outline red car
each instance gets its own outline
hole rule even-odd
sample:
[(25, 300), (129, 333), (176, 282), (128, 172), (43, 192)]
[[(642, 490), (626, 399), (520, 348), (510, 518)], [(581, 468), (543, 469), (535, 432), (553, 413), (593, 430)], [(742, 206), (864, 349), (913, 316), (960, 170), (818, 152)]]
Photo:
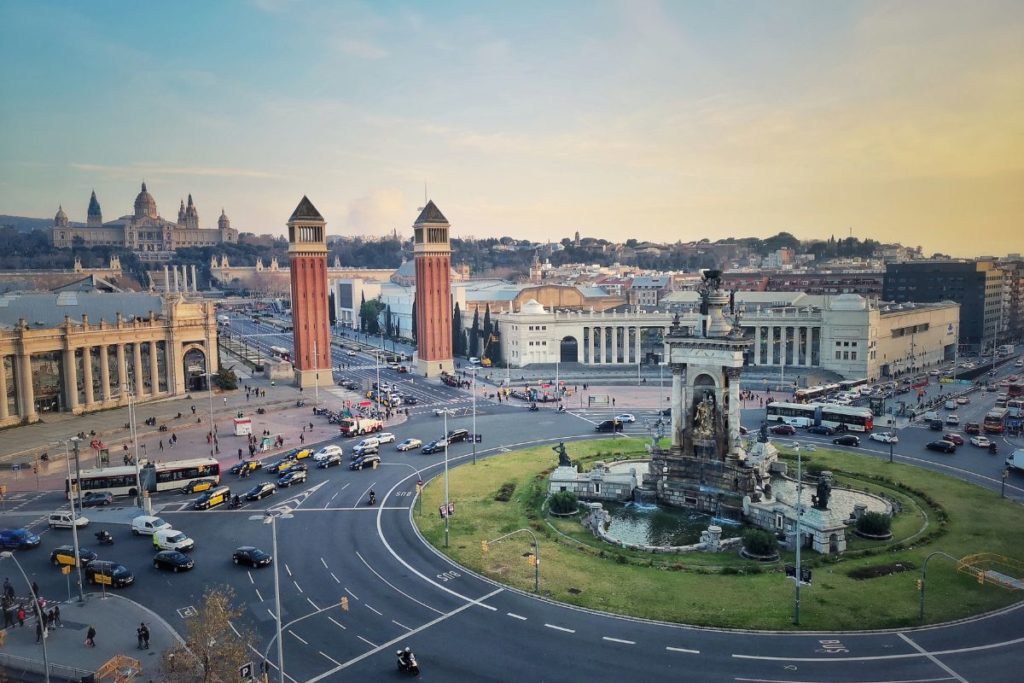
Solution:
[(961, 435), (954, 433), (947, 433), (941, 438), (954, 444), (959, 446), (964, 444), (964, 439)]
[(981, 428), (979, 423), (968, 423), (964, 425), (964, 432), (970, 434), (981, 434)]
[(796, 435), (796, 429), (792, 425), (786, 424), (778, 424), (778, 425), (771, 427), (770, 431), (774, 434), (779, 435)]

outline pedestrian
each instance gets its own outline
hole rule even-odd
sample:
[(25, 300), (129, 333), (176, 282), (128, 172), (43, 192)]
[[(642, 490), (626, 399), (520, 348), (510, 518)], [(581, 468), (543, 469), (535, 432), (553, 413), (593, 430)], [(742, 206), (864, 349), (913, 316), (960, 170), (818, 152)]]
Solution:
[(53, 622), (55, 626), (63, 627), (60, 614), (59, 604), (55, 605), (52, 613), (53, 615)]
[(243, 451), (241, 447), (239, 447), (237, 451), (238, 459), (240, 462), (243, 458)]
[(613, 406), (614, 407), (616, 403), (616, 400), (613, 396), (612, 400), (612, 404)]
[(3, 593), (4, 597), (9, 598), (13, 598), (14, 594), (13, 586), (11, 584), (9, 578), (5, 578), (3, 586)]
[(24, 623), (26, 615), (25, 611), (23, 607), (19, 606), (17, 612), (17, 616), (19, 627), (24, 627)]
[(172, 433), (170, 439), (172, 447), (177, 442), (177, 438), (175, 433)]
[(31, 585), (32, 592), (33, 596), (34, 599), (38, 599), (39, 595), (39, 591), (37, 583), (34, 580)]
[(159, 449), (161, 452), (164, 451), (164, 444), (162, 438), (159, 442)]
[(13, 627), (14, 623), (14, 619), (13, 610), (9, 606), (5, 604), (3, 608), (4, 620), (4, 624), (3, 628), (6, 629), (9, 627)]
[(143, 645), (143, 649), (149, 649), (150, 632), (147, 625), (143, 623), (141, 627), (142, 631)]
[(196, 406), (194, 405), (191, 406), (191, 411), (194, 416), (196, 413)]
[(310, 422), (308, 426), (309, 426), (309, 431), (312, 432), (313, 430), (313, 423)]
[(143, 625), (140, 625), (137, 629), (137, 649), (143, 649)]
[(85, 642), (86, 647), (95, 647), (95, 640), (96, 631), (94, 627), (90, 625), (87, 631)]
[(36, 642), (38, 643), (42, 640), (43, 636), (43, 623), (37, 619), (36, 632), (37, 637)]
[(304, 434), (300, 434), (300, 444), (304, 444)]

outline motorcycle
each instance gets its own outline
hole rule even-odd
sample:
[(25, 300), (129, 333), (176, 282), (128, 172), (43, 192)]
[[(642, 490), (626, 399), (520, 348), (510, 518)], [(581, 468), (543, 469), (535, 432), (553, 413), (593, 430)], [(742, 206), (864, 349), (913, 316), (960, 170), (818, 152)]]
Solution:
[(397, 653), (397, 665), (399, 671), (409, 673), (413, 675), (419, 675), (420, 672), (417, 661), (414, 654), (410, 651), (407, 652), (408, 658), (404, 658), (405, 651), (399, 650)]
[(539, 407), (534, 403), (529, 406), (529, 410), (530, 412), (534, 412), (539, 411)]
[(102, 545), (114, 545), (114, 538), (109, 532), (105, 531), (96, 532), (94, 535), (98, 542)]
[(239, 496), (235, 495), (231, 500), (229, 504), (229, 508), (233, 508), (232, 509), (241, 507), (241, 500)]
[(368, 506), (374, 506), (376, 503), (376, 497), (375, 493), (370, 493), (369, 495), (368, 502)]
[(995, 442), (990, 442), (988, 449), (991, 456), (992, 455), (996, 455), (998, 450), (997, 445)]
[(301, 399), (296, 401), (296, 407), (304, 407), (305, 403), (303, 399), (302, 401)]

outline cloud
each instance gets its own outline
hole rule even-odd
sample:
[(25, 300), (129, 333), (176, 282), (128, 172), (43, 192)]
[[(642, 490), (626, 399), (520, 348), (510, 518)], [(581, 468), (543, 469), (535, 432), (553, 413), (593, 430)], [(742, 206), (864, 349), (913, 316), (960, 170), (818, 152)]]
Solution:
[(384, 59), (390, 55), (389, 51), (370, 41), (353, 39), (346, 39), (339, 42), (336, 47), (342, 52), (348, 55), (369, 60), (373, 60)]
[(404, 228), (411, 224), (414, 217), (409, 203), (402, 192), (395, 188), (384, 188), (372, 192), (349, 202), (348, 213), (345, 222), (346, 227), (354, 230), (359, 234), (383, 234), (397, 228)]
[(115, 177), (126, 177), (137, 178), (141, 175), (151, 177), (170, 175), (221, 177), (252, 178), (281, 178), (280, 174), (254, 169), (222, 167), (187, 166), (183, 167), (169, 166), (151, 163), (139, 163), (124, 165), (105, 165), (73, 162), (68, 165), (74, 170), (91, 173), (100, 173)]

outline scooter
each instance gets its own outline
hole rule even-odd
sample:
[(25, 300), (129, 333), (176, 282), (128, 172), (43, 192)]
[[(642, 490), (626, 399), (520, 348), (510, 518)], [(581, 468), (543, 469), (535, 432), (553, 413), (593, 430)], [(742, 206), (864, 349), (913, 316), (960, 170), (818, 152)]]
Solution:
[(114, 545), (114, 538), (109, 532), (104, 530), (104, 531), (97, 532), (94, 534), (96, 539), (102, 545)]
[(397, 653), (397, 660), (398, 670), (400, 671), (409, 673), (413, 675), (419, 675), (420, 671), (415, 656), (412, 652), (409, 652), (408, 661), (403, 660), (403, 651), (399, 650)]
[(529, 412), (534, 412), (539, 411), (539, 407), (535, 404), (531, 404), (529, 408)]
[(996, 455), (998, 451), (997, 444), (994, 442), (990, 442), (988, 449), (991, 456), (992, 455)]
[(368, 506), (374, 506), (376, 503), (376, 495), (372, 492), (369, 496), (368, 502)]
[(232, 509), (241, 507), (241, 500), (239, 496), (235, 495), (231, 500), (229, 504), (229, 508), (233, 508)]

